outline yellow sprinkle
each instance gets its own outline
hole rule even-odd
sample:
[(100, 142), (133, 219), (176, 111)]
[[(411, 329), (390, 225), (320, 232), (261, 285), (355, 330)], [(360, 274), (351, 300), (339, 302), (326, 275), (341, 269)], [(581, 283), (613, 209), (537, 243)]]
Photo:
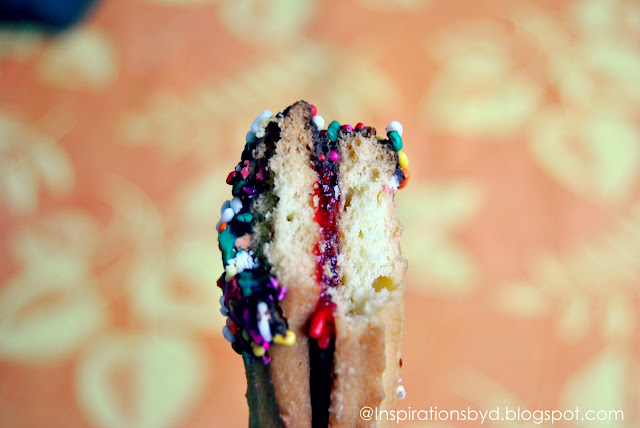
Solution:
[(285, 337), (279, 334), (274, 336), (273, 341), (274, 343), (279, 344), (290, 346), (294, 344), (296, 340), (296, 336), (294, 332), (290, 330), (288, 330)]
[(234, 276), (238, 273), (238, 271), (236, 267), (232, 265), (227, 265), (226, 270), (225, 268), (226, 275), (226, 279), (227, 281), (231, 281)]
[(384, 137), (380, 135), (375, 136), (378, 138), (376, 139), (380, 141), (384, 140)]
[(254, 343), (252, 346), (254, 355), (258, 357), (260, 357), (264, 355), (266, 351), (265, 350), (261, 345), (258, 345)]
[(409, 160), (407, 155), (404, 151), (400, 150), (399, 152), (398, 150), (399, 164), (401, 168), (407, 168), (409, 164)]

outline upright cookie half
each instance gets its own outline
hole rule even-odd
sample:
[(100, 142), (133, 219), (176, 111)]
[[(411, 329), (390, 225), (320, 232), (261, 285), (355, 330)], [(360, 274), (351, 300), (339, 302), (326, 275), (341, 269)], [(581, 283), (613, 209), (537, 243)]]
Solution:
[(376, 130), (360, 123), (354, 127), (333, 121), (327, 126), (313, 105), (300, 101), (274, 116), (268, 110), (261, 113), (252, 124), (240, 162), (225, 180), (232, 186), (233, 198), (222, 205), (218, 239), (225, 271), (217, 283), (222, 290), (221, 311), (228, 318), (223, 333), (235, 351), (243, 356), (247, 378), (247, 398), (250, 409), (250, 427), (338, 427), (375, 426), (375, 422), (361, 420), (359, 411), (364, 406), (392, 411), (398, 397), (405, 397), (400, 377), (401, 358), (400, 349), (404, 319), (403, 302), (407, 264), (400, 252), (401, 226), (395, 215), (394, 193), (407, 184), (409, 178), (408, 159), (402, 147), (402, 126), (396, 121), (389, 123), (386, 139), (376, 135)]

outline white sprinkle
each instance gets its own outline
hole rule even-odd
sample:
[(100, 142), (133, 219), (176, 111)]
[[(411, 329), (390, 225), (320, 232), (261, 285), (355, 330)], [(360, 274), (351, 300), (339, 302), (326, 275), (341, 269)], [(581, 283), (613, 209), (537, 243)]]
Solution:
[(230, 203), (230, 207), (232, 208), (234, 213), (237, 214), (242, 208), (242, 201), (238, 198), (234, 198)]
[(223, 210), (221, 218), (221, 222), (229, 222), (234, 216), (234, 210), (230, 207), (228, 207)]
[(400, 399), (405, 399), (406, 397), (406, 393), (405, 388), (401, 385), (400, 384), (397, 388), (396, 393), (397, 398)]
[(224, 295), (222, 295), (219, 300), (220, 305), (223, 306), (224, 306), (225, 300)]
[(397, 131), (400, 136), (402, 136), (403, 132), (403, 127), (401, 123), (397, 121), (391, 121), (387, 126), (386, 130), (388, 135), (391, 131)]
[(220, 306), (220, 311), (221, 315), (225, 316), (225, 317), (229, 315), (229, 313), (228, 309), (222, 306), (221, 308)]
[(230, 207), (230, 202), (231, 201), (228, 200), (224, 201), (221, 207), (221, 213), (222, 215), (225, 209)]
[(251, 131), (248, 131), (246, 135), (245, 140), (248, 143), (252, 143), (256, 141), (256, 136), (254, 132), (250, 130)]
[(269, 321), (270, 317), (268, 310), (267, 304), (264, 302), (259, 302), (257, 306), (258, 314), (258, 329), (263, 339), (267, 342), (271, 342), (272, 338)]
[(222, 330), (223, 335), (227, 341), (231, 342), (229, 343), (234, 343), (236, 339), (235, 335), (231, 332), (227, 326), (225, 325)]
[(393, 188), (395, 192), (398, 188), (400, 184), (398, 181), (398, 179), (394, 174), (392, 177), (391, 184)]
[(253, 259), (252, 255), (254, 255), (252, 251), (247, 252), (245, 251), (238, 251), (234, 259), (234, 263), (236, 268), (237, 268), (238, 272), (243, 272), (241, 271), (252, 269), (257, 266), (257, 261)]
[(317, 115), (313, 117), (313, 121), (316, 125), (319, 130), (321, 130), (324, 128), (325, 124), (324, 118), (322, 116), (318, 115)]
[(274, 115), (268, 110), (263, 110), (256, 118), (253, 122), (251, 126), (251, 130), (254, 134), (258, 134), (260, 130), (262, 119), (266, 118), (267, 117), (271, 117)]

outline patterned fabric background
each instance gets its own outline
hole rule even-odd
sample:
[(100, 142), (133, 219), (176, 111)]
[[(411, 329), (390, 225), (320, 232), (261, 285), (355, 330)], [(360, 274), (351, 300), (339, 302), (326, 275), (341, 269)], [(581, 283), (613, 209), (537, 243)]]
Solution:
[[(221, 202), (231, 194), (223, 179), (238, 159), (249, 124), (263, 108), (278, 111), (301, 98), (314, 103), (323, 117), (353, 124), (362, 121), (382, 130), (391, 119), (401, 120), (413, 177), (396, 200), (405, 229), (402, 248), (410, 262), (403, 381), (408, 395), (399, 409), (490, 409), (505, 405), (527, 409), (624, 409), (624, 422), (568, 423), (572, 427), (636, 427), (640, 425), (640, 137), (640, 4), (633, 1), (555, 1), (313, 0), (110, 0), (102, 2), (86, 22), (54, 38), (3, 29), (0, 34), (0, 425), (6, 427), (174, 428), (245, 427), (248, 421), (242, 362), (222, 337), (216, 280), (222, 270), (215, 229)], [(403, 426), (449, 428), (477, 423), (413, 421)], [(518, 427), (546, 426), (523, 421)]]

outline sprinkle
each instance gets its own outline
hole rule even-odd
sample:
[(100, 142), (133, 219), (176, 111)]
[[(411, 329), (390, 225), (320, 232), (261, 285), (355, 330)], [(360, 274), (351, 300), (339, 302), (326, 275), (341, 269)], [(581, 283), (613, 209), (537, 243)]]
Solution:
[(253, 122), (251, 126), (251, 131), (257, 136), (260, 130), (261, 125), (264, 118), (268, 118), (272, 117), (272, 113), (268, 110), (263, 110), (256, 118)]
[(221, 216), (221, 222), (229, 222), (234, 216), (234, 212), (232, 208), (228, 207), (224, 209)]
[(401, 168), (407, 168), (409, 164), (409, 160), (407, 155), (404, 151), (400, 150), (398, 152), (399, 164)]
[(319, 155), (319, 160), (323, 162), (326, 161), (326, 155), (322, 154)]
[(235, 261), (235, 266), (239, 273), (240, 272), (252, 269), (256, 267), (258, 263), (252, 258), (253, 252), (249, 251), (239, 251), (234, 259)]
[[(216, 283), (219, 288), (222, 289), (223, 285), (223, 283), (222, 276), (220, 276), (217, 281)], [(223, 301), (224, 296), (221, 296), (221, 306)]]
[(398, 132), (396, 131), (392, 131), (388, 133), (388, 136), (393, 145), (394, 149), (394, 150), (398, 151), (402, 149), (403, 147), (403, 143), (401, 138)]
[(242, 187), (242, 188), (248, 195), (252, 195), (256, 193), (256, 189), (251, 187), (245, 186)]
[(338, 153), (336, 151), (332, 150), (330, 153), (330, 160), (334, 162), (338, 162), (340, 158)]
[(341, 126), (341, 129), (346, 132), (353, 132), (354, 128), (350, 125), (349, 124), (345, 124)]
[(406, 168), (401, 168), (401, 169), (405, 176), (405, 180), (397, 187), (400, 189), (404, 188), (407, 184), (411, 176), (410, 170)]
[(222, 306), (220, 308), (220, 312), (222, 316), (226, 316), (225, 317), (229, 315), (229, 311), (226, 307)]
[(254, 132), (250, 130), (250, 131), (247, 132), (245, 139), (246, 143), (252, 143), (256, 141), (256, 136)]
[(312, 115), (312, 116), (316, 116), (317, 114), (317, 109), (315, 105), (311, 104), (310, 103), (310, 107)]
[(227, 228), (228, 224), (228, 222), (220, 222), (217, 229), (218, 232), (221, 232)]
[(269, 321), (271, 317), (269, 313), (267, 304), (264, 302), (259, 302), (257, 306), (258, 314), (257, 313), (258, 321), (258, 329), (261, 335), (265, 342), (271, 342), (272, 338), (271, 330), (270, 326)]
[(263, 356), (266, 352), (265, 348), (262, 346), (255, 343), (252, 345), (252, 349), (255, 356), (259, 357)]
[(226, 183), (229, 184), (231, 184), (233, 179), (237, 174), (238, 173), (234, 170), (228, 174), (228, 175), (226, 179)]
[(320, 338), (325, 329), (327, 314), (325, 310), (318, 310), (314, 315), (311, 321), (309, 331), (309, 336), (313, 338)]
[(313, 117), (313, 121), (319, 130), (323, 129), (325, 124), (324, 118), (321, 116), (317, 115)]
[(384, 139), (385, 138), (380, 135), (376, 135), (377, 140), (379, 141), (383, 141)]
[(259, 170), (256, 174), (256, 179), (259, 181), (263, 181), (264, 179), (264, 168), (262, 167), (261, 166)]
[(250, 340), (250, 336), (247, 330), (245, 328), (242, 332), (242, 336), (244, 340), (248, 341)]
[(253, 217), (251, 213), (247, 212), (240, 214), (235, 218), (239, 221), (245, 223), (250, 223), (253, 219)]
[(318, 340), (318, 347), (321, 349), (326, 349), (329, 345), (331, 341), (333, 334), (333, 328), (331, 325), (327, 325), (323, 333)]
[(358, 131), (364, 128), (364, 124), (360, 122), (361, 123), (357, 123), (354, 129), (356, 131)]
[(242, 208), (242, 201), (238, 198), (234, 198), (230, 203), (229, 205), (233, 210), (236, 215)]
[(401, 385), (400, 384), (397, 388), (396, 393), (396, 397), (399, 399), (405, 399), (406, 397), (406, 393), (405, 388)]
[(236, 341), (236, 337), (235, 336), (226, 325), (225, 325), (222, 330), (222, 333), (224, 337), (228, 342), (233, 343)]
[(391, 121), (387, 126), (386, 130), (388, 135), (391, 131), (396, 131), (401, 137), (403, 134), (403, 127), (401, 123), (397, 121)]
[(334, 120), (329, 125), (327, 129), (327, 132), (332, 142), (335, 142), (337, 139), (337, 135), (339, 128), (340, 130), (340, 123)]
[(250, 173), (249, 168), (249, 166), (244, 166), (246, 167), (241, 168), (240, 173), (243, 179), (247, 179)]
[(224, 201), (221, 207), (221, 213), (222, 215), (225, 210), (226, 209), (230, 207), (230, 202), (231, 201), (227, 200), (225, 201)]
[(231, 318), (227, 318), (226, 323), (226, 325), (231, 332), (235, 335), (238, 331), (238, 327), (237, 325)]
[(231, 281), (236, 274), (238, 273), (238, 269), (234, 265), (230, 264), (228, 264), (225, 269), (226, 276), (226, 280), (229, 281)]
[(277, 344), (280, 344), (290, 346), (294, 344), (296, 340), (296, 336), (294, 332), (290, 330), (288, 330), (285, 337), (280, 334), (278, 334), (273, 337), (273, 342)]

